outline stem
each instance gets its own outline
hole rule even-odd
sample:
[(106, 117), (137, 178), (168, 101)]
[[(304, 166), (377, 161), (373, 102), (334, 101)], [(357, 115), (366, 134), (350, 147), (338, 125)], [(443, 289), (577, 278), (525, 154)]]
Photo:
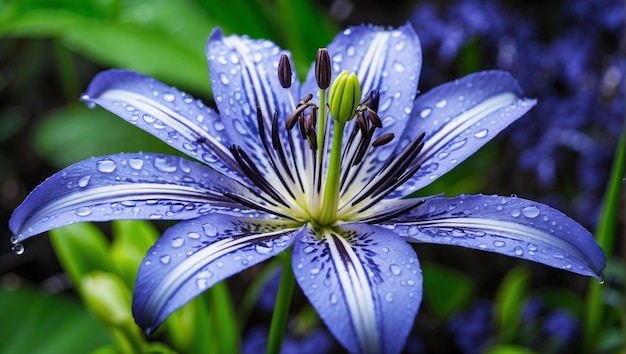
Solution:
[(322, 153), (324, 148), (323, 144), (325, 136), (326, 122), (326, 89), (320, 89), (319, 114), (317, 128), (317, 144), (318, 158), (322, 158), (323, 154)]
[(284, 336), (285, 329), (291, 301), (295, 280), (291, 264), (292, 252), (290, 248), (279, 255), (282, 259), (283, 263), (281, 278), (270, 329), (268, 341), (267, 354), (278, 354), (280, 350)]
[(328, 169), (324, 190), (321, 214), (318, 220), (319, 224), (324, 225), (328, 225), (336, 218), (339, 201), (339, 188), (343, 132), (345, 127), (345, 123), (334, 120), (333, 123), (333, 131), (332, 144)]

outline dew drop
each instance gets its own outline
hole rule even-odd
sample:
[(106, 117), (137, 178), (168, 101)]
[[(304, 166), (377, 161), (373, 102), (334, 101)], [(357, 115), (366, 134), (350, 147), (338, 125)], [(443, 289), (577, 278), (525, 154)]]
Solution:
[(215, 226), (207, 223), (202, 226), (203, 229), (205, 234), (210, 237), (214, 237), (217, 236), (217, 230)]
[(16, 244), (17, 244), (19, 240), (17, 236), (14, 235), (10, 237), (10, 240), (11, 244), (15, 245)]
[(228, 77), (225, 73), (220, 73), (219, 76), (221, 83), (225, 85), (228, 85), (230, 81)]
[(431, 108), (425, 108), (421, 110), (419, 114), (420, 118), (425, 119), (431, 114), (432, 110)]
[(314, 275), (319, 274), (320, 270), (320, 268), (314, 267), (316, 268), (311, 268), (310, 270), (310, 274)]
[(79, 216), (84, 217), (90, 215), (92, 212), (91, 208), (86, 206), (85, 206), (77, 209), (76, 208), (75, 214)]
[(190, 238), (195, 239), (197, 239), (201, 236), (197, 233), (195, 232), (190, 232), (186, 235)]
[(464, 146), (467, 140), (465, 137), (464, 139), (451, 143), (448, 149), (450, 151), (456, 150)]
[(521, 256), (523, 253), (523, 251), (521, 247), (517, 246), (514, 249), (514, 254), (518, 256)]
[(149, 124), (153, 124), (156, 120), (157, 119), (148, 114), (144, 114), (143, 113), (142, 118), (145, 122)]
[(257, 244), (255, 247), (255, 251), (260, 254), (263, 255), (265, 255), (271, 252), (272, 251), (272, 247), (262, 244)]
[(387, 293), (385, 296), (385, 300), (388, 302), (393, 302), (393, 294), (391, 293)]
[(306, 246), (308, 247), (305, 247), (303, 251), (308, 254), (313, 252), (314, 250), (315, 252), (315, 248), (311, 246)]
[(529, 243), (527, 247), (529, 251), (533, 252), (538, 250), (537, 246), (535, 244)]
[(392, 274), (397, 275), (399, 275), (401, 271), (401, 267), (395, 264), (391, 264), (389, 268)]
[(558, 259), (562, 259), (564, 258), (563, 254), (559, 253), (555, 253), (554, 256), (554, 257)]
[(128, 160), (130, 167), (136, 170), (140, 170), (143, 166), (143, 160), (139, 158), (132, 158)]
[(505, 246), (505, 242), (500, 240), (497, 240), (493, 242), (493, 245), (496, 247), (501, 247)]
[(329, 300), (331, 304), (336, 304), (338, 300), (336, 295), (333, 293), (331, 293), (329, 299)]
[(395, 62), (393, 65), (394, 69), (398, 72), (404, 72), (405, 70), (405, 69), (404, 65), (398, 62)]
[(160, 262), (163, 264), (168, 264), (170, 262), (170, 258), (171, 259), (169, 255), (165, 255), (160, 257)]
[(19, 243), (15, 243), (11, 248), (14, 253), (18, 255), (20, 255), (24, 253), (25, 249), (23, 245)]
[(99, 160), (97, 163), (97, 167), (98, 171), (105, 173), (109, 173), (113, 172), (116, 168), (116, 164), (113, 160), (109, 159), (102, 159), (104, 160)]
[(172, 247), (177, 248), (182, 246), (184, 242), (184, 239), (181, 237), (176, 237), (172, 239), (171, 242)]
[(88, 184), (91, 177), (91, 175), (81, 177), (78, 181), (78, 186), (82, 188), (86, 187)]
[(168, 92), (163, 94), (163, 99), (168, 102), (173, 102), (175, 98), (174, 94)]
[(154, 160), (154, 167), (163, 172), (175, 172), (178, 168), (174, 165), (170, 164), (170, 162), (164, 157), (157, 156)]
[(199, 290), (204, 290), (208, 287), (208, 283), (206, 279), (202, 278), (198, 278), (196, 281), (196, 285)]
[(528, 207), (524, 207), (521, 211), (524, 216), (530, 218), (534, 218), (538, 216), (540, 213), (540, 209), (535, 206), (526, 206)]
[(438, 108), (444, 108), (447, 104), (447, 100), (445, 99), (443, 99), (435, 103), (435, 106)]
[(176, 213), (181, 211), (184, 210), (184, 205), (180, 203), (175, 203), (170, 206), (170, 211)]
[(474, 133), (474, 137), (481, 139), (486, 137), (488, 134), (488, 129), (482, 129)]
[(521, 215), (521, 211), (518, 209), (515, 209), (511, 210), (511, 216), (516, 217), (520, 216)]

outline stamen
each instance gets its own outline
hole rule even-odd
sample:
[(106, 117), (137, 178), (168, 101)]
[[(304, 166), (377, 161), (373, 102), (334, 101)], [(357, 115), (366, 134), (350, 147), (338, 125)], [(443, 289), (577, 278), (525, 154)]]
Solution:
[(328, 52), (326, 48), (320, 48), (317, 53), (315, 64), (315, 76), (317, 84), (320, 89), (324, 90), (330, 86), (331, 76), (332, 75), (330, 57)]
[(385, 133), (375, 140), (372, 144), (373, 147), (377, 147), (382, 146), (391, 142), (394, 138), (395, 137), (393, 133)]
[(290, 62), (288, 57), (286, 54), (282, 54), (279, 61), (278, 70), (278, 75), (279, 81), (282, 87), (286, 89), (291, 87), (292, 79), (292, 71)]
[(366, 113), (372, 124), (378, 128), (382, 128), (382, 122), (381, 120), (375, 111), (368, 107), (366, 110)]

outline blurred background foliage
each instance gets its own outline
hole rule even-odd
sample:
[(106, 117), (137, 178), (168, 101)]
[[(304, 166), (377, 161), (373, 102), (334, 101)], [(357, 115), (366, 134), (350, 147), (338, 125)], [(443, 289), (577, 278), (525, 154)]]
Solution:
[[(270, 39), (292, 52), (298, 74), (303, 78), (319, 47), (325, 46), (342, 27), (367, 22), (388, 26), (412, 22), (425, 50), (420, 92), (471, 72), (496, 68), (511, 71), (529, 96), (538, 98), (539, 105), (469, 160), (431, 186), (423, 193), (484, 193), (513, 194), (547, 203), (567, 213), (595, 233), (609, 256), (605, 283), (522, 261), (476, 251), (429, 245), (415, 245), (423, 266), (425, 297), (405, 352), (521, 353), (616, 352), (624, 351), (624, 191), (624, 144), (618, 145), (624, 117), (624, 3), (618, 0), (510, 0), (384, 1), (316, 0), (181, 0), (0, 0), (0, 223), (7, 226), (10, 213), (36, 185), (61, 168), (91, 156), (127, 151), (175, 152), (160, 141), (100, 109), (89, 110), (77, 100), (95, 73), (113, 67), (132, 69), (157, 78), (212, 103), (204, 47), (211, 30), (220, 26), (225, 32)], [(169, 223), (134, 222), (70, 226), (27, 241), (25, 253), (17, 257), (10, 249), (8, 227), (0, 228), (5, 243), (0, 243), (0, 352), (23, 353), (94, 352), (256, 352), (265, 345), (279, 265), (275, 262), (255, 267), (212, 289), (177, 313), (149, 340), (142, 335), (130, 316), (130, 298), (137, 267), (147, 249)], [(339, 349), (301, 293), (296, 290), (283, 351), (332, 352)]]

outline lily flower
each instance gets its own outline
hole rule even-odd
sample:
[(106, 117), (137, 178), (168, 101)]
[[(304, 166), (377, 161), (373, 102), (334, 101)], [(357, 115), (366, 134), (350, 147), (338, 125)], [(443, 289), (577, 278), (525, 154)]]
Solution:
[(462, 246), (530, 260), (601, 279), (606, 257), (590, 233), (563, 213), (534, 201), (513, 197), (474, 195), (405, 198), (458, 165), (534, 105), (536, 100), (524, 98), (516, 81), (506, 72), (490, 71), (474, 74), (418, 94), (421, 54), (419, 39), (409, 24), (392, 30), (366, 25), (346, 29), (321, 51), (303, 84), (293, 75), (290, 54), (271, 42), (214, 31), (209, 38), (206, 51), (217, 112), (187, 94), (144, 75), (124, 70), (109, 70), (96, 76), (81, 99), (91, 106), (101, 106), (202, 163), (192, 162), (182, 157), (148, 153), (127, 153), (96, 157), (72, 165), (46, 180), (16, 209), (10, 221), (14, 245), (47, 230), (78, 222), (120, 219), (170, 219), (183, 220), (166, 231), (148, 252), (139, 270), (134, 292), (133, 311), (137, 324), (151, 334), (167, 316), (216, 283), (292, 247), (292, 266), (297, 282), (334, 336), (348, 351), (397, 353), (402, 349), (420, 305), (423, 281), (418, 259), (409, 242), (426, 242)]

